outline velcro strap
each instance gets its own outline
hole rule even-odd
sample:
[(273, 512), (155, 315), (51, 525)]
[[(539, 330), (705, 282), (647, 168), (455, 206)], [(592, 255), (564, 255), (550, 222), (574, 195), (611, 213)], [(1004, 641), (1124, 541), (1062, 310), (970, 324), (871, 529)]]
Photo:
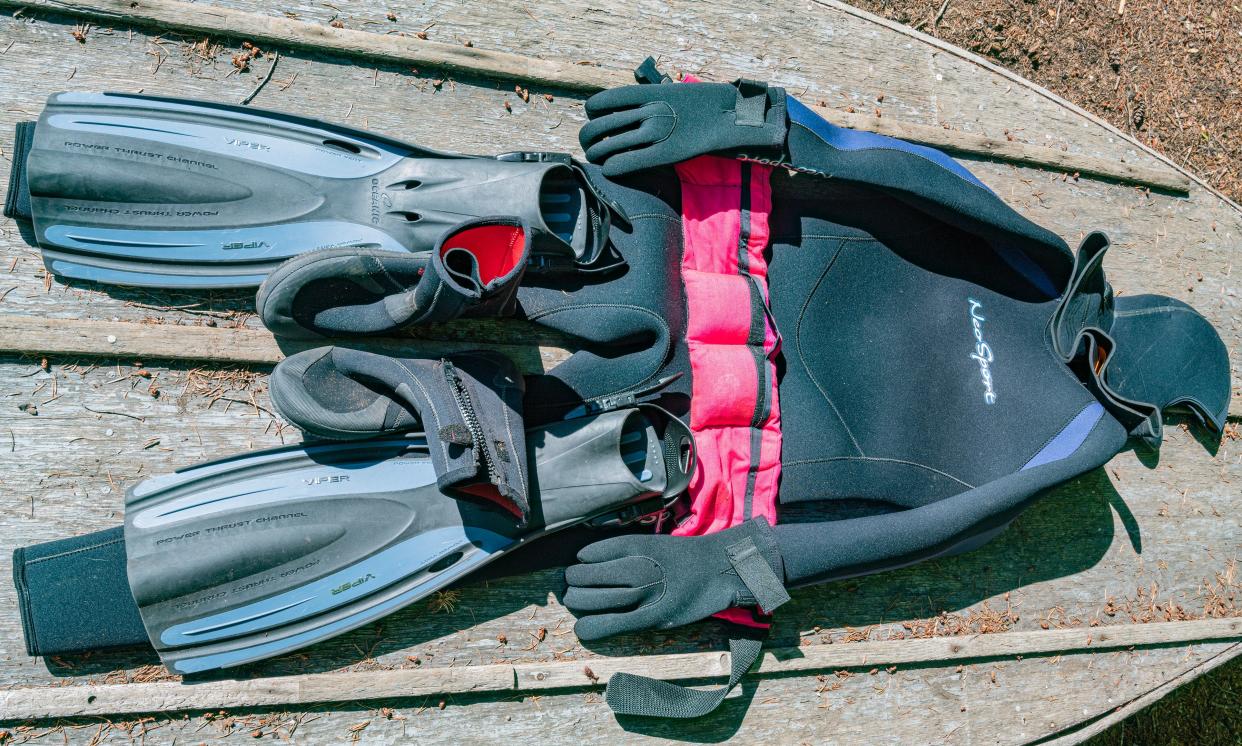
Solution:
[(768, 86), (763, 82), (744, 79), (739, 79), (735, 84), (737, 91), (737, 96), (735, 104), (735, 123), (741, 126), (761, 127), (765, 125), (768, 99)]
[(614, 675), (606, 685), (605, 700), (615, 714), (685, 719), (699, 717), (714, 711), (758, 659), (761, 652), (761, 640), (748, 637), (738, 637), (729, 640), (731, 667), (729, 680), (724, 687), (711, 690), (698, 690), (651, 678), (622, 672)]
[(752, 539), (748, 537), (741, 541), (727, 546), (727, 552), (730, 563), (743, 583), (751, 593), (764, 613), (769, 614), (775, 609), (790, 599), (782, 581), (777, 575)]

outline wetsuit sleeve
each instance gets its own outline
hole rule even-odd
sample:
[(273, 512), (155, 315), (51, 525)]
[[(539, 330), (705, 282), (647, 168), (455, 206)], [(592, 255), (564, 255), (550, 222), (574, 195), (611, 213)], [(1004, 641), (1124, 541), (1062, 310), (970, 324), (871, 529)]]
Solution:
[(1061, 238), (1018, 214), (960, 163), (936, 149), (873, 133), (835, 126), (792, 97), (785, 98), (789, 122), (784, 158), (786, 166), (799, 172), (816, 174), (882, 191), (947, 224), (979, 236), (1008, 263), (1050, 299), (1061, 295), (1073, 268), (1073, 254)]
[(150, 645), (128, 582), (124, 538), (121, 526), (111, 529), (16, 549), (13, 554), (13, 574), (27, 651), (32, 657), (77, 653), (115, 647)]
[(27, 157), (33, 145), (35, 122), (20, 122), (16, 124), (12, 156), (12, 162), (3, 213), (7, 217), (15, 219), (32, 220), (31, 198), (26, 176)]
[(880, 515), (836, 521), (781, 524), (774, 527), (788, 587), (801, 586), (906, 566), (935, 557), (969, 551), (995, 535), (1034, 500), (1041, 491), (1103, 464), (1119, 451), (1126, 439), (1126, 431), (1114, 418), (1103, 415), (1074, 454), (994, 480), (946, 499), (917, 508)]

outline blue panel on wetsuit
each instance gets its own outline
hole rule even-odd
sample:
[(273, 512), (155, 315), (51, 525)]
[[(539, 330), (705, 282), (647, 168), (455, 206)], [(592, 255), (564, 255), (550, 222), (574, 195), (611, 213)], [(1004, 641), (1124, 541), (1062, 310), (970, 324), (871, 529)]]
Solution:
[(1091, 402), (1077, 415), (1046, 445), (1022, 467), (1022, 471), (1065, 458), (1073, 454), (1083, 443), (1104, 412), (1103, 406), (1098, 402)]
[(870, 149), (886, 149), (906, 152), (926, 159), (983, 189), (989, 189), (981, 181), (962, 165), (941, 151), (928, 147), (907, 142), (875, 133), (844, 128), (831, 124), (796, 99), (789, 97), (787, 101), (787, 111), (791, 120), (806, 127), (816, 133), (827, 144), (837, 149), (851, 151)]

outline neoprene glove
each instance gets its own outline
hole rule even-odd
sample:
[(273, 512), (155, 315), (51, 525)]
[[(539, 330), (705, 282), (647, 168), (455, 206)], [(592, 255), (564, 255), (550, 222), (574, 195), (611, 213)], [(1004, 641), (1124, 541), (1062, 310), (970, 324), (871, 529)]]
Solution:
[(580, 130), (579, 138), (588, 160), (601, 165), (606, 176), (614, 177), (657, 166), (673, 164), (707, 153), (762, 155), (773, 156), (782, 153), (788, 129), (784, 89), (759, 82), (742, 79), (732, 83), (669, 83), (627, 86), (603, 91), (588, 99), (585, 106), (590, 121)]
[(587, 546), (578, 553), (579, 564), (568, 567), (565, 572), (568, 587), (563, 604), (579, 617), (574, 630), (582, 641), (646, 629), (666, 629), (697, 621), (731, 607), (759, 605), (766, 613), (790, 598), (783, 587), (783, 565), (771, 526), (762, 516), (721, 532), (704, 536), (630, 535), (610, 538)]

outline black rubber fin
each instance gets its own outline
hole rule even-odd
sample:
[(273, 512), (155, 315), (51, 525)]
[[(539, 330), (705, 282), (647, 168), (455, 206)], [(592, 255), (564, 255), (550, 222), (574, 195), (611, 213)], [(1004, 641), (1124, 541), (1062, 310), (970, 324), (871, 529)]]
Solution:
[(531, 227), (531, 270), (564, 275), (619, 266), (607, 242), (613, 209), (579, 164), (566, 154), (515, 151), (495, 158), (434, 151), (373, 133), (272, 111), (195, 100), (137, 95), (68, 92), (51, 95), (37, 124), (19, 124), (5, 214), (30, 217), (47, 269), (58, 276), (121, 285), (190, 289), (256, 287), (284, 261), (318, 250), (351, 249), (423, 254), (463, 220), (491, 215), (519, 215)]

